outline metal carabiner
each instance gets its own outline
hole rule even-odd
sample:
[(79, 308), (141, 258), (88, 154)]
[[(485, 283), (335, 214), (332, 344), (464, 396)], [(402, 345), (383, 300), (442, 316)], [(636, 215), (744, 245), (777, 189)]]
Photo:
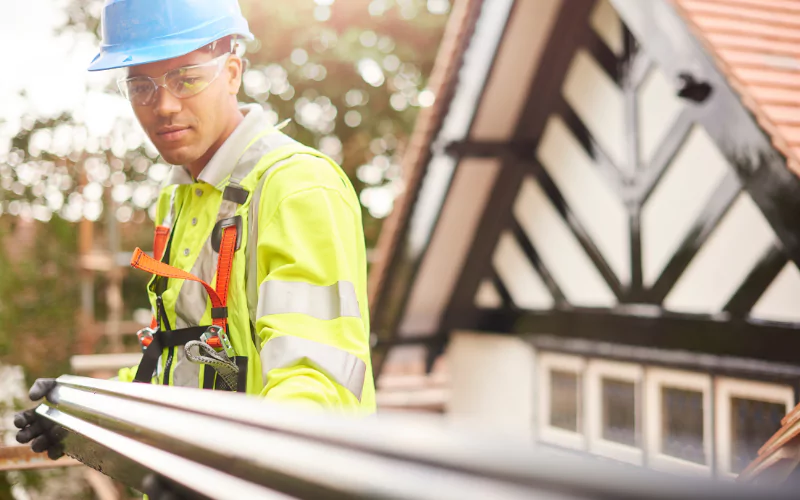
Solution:
[[(235, 358), (236, 354), (228, 336), (223, 328), (215, 325), (213, 325), (208, 327), (201, 337), (201, 340), (210, 346), (216, 348), (220, 348), (225, 351), (226, 355), (231, 359)], [(218, 339), (215, 341), (212, 339)]]

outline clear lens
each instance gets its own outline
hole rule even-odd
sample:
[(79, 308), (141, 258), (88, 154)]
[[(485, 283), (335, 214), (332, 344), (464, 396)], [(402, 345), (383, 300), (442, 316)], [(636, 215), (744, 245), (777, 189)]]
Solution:
[[(198, 94), (204, 90), (216, 79), (229, 55), (225, 54), (208, 62), (199, 65), (177, 68), (156, 79), (145, 76), (138, 76), (118, 81), (118, 86), (122, 95), (134, 104), (143, 106), (150, 105), (154, 99), (159, 85), (163, 86), (174, 96), (181, 99), (190, 97)], [(164, 84), (156, 83), (163, 80)]]
[(147, 77), (134, 77), (120, 82), (120, 89), (125, 97), (135, 104), (144, 105), (148, 104), (154, 96), (157, 88), (153, 81)]
[(179, 68), (166, 74), (165, 82), (166, 86), (174, 96), (181, 98), (186, 98), (197, 94), (209, 86), (218, 74), (218, 64), (211, 66), (198, 66), (186, 68)]

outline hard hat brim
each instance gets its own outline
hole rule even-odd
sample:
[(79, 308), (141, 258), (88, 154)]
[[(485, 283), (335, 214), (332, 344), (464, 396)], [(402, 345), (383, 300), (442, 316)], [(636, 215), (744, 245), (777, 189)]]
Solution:
[(107, 48), (99, 53), (89, 66), (88, 71), (101, 71), (128, 67), (152, 63), (176, 58), (190, 53), (226, 36), (234, 35), (239, 36), (249, 41), (255, 38), (249, 31), (245, 34), (224, 32), (212, 37), (207, 37), (189, 40), (185, 39), (166, 44), (162, 41), (156, 45), (131, 50), (127, 48), (116, 50), (112, 48)]

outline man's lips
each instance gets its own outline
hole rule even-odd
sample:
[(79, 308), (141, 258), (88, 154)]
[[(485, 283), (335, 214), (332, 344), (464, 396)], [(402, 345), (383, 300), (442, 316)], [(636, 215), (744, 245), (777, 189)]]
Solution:
[(189, 133), (190, 127), (186, 126), (171, 126), (167, 127), (163, 127), (157, 130), (156, 134), (158, 138), (162, 141), (169, 142), (173, 142), (181, 140)]

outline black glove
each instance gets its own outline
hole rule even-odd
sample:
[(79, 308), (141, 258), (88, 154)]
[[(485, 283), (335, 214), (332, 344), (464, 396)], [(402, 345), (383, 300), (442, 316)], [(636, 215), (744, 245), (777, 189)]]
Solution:
[(148, 500), (187, 500), (192, 497), (185, 496), (177, 491), (169, 482), (159, 475), (154, 473), (150, 473), (143, 479), (142, 486), (142, 492), (148, 496)]
[[(32, 450), (36, 453), (47, 452), (49, 459), (56, 460), (65, 454), (61, 445), (63, 437), (63, 429), (52, 422), (36, 413), (35, 408), (14, 414), (14, 425), (21, 430), (17, 433), (16, 438), (19, 443), (24, 444), (30, 442)], [(37, 379), (29, 392), (29, 396), (32, 401), (37, 401), (47, 396), (56, 385), (55, 379)]]

